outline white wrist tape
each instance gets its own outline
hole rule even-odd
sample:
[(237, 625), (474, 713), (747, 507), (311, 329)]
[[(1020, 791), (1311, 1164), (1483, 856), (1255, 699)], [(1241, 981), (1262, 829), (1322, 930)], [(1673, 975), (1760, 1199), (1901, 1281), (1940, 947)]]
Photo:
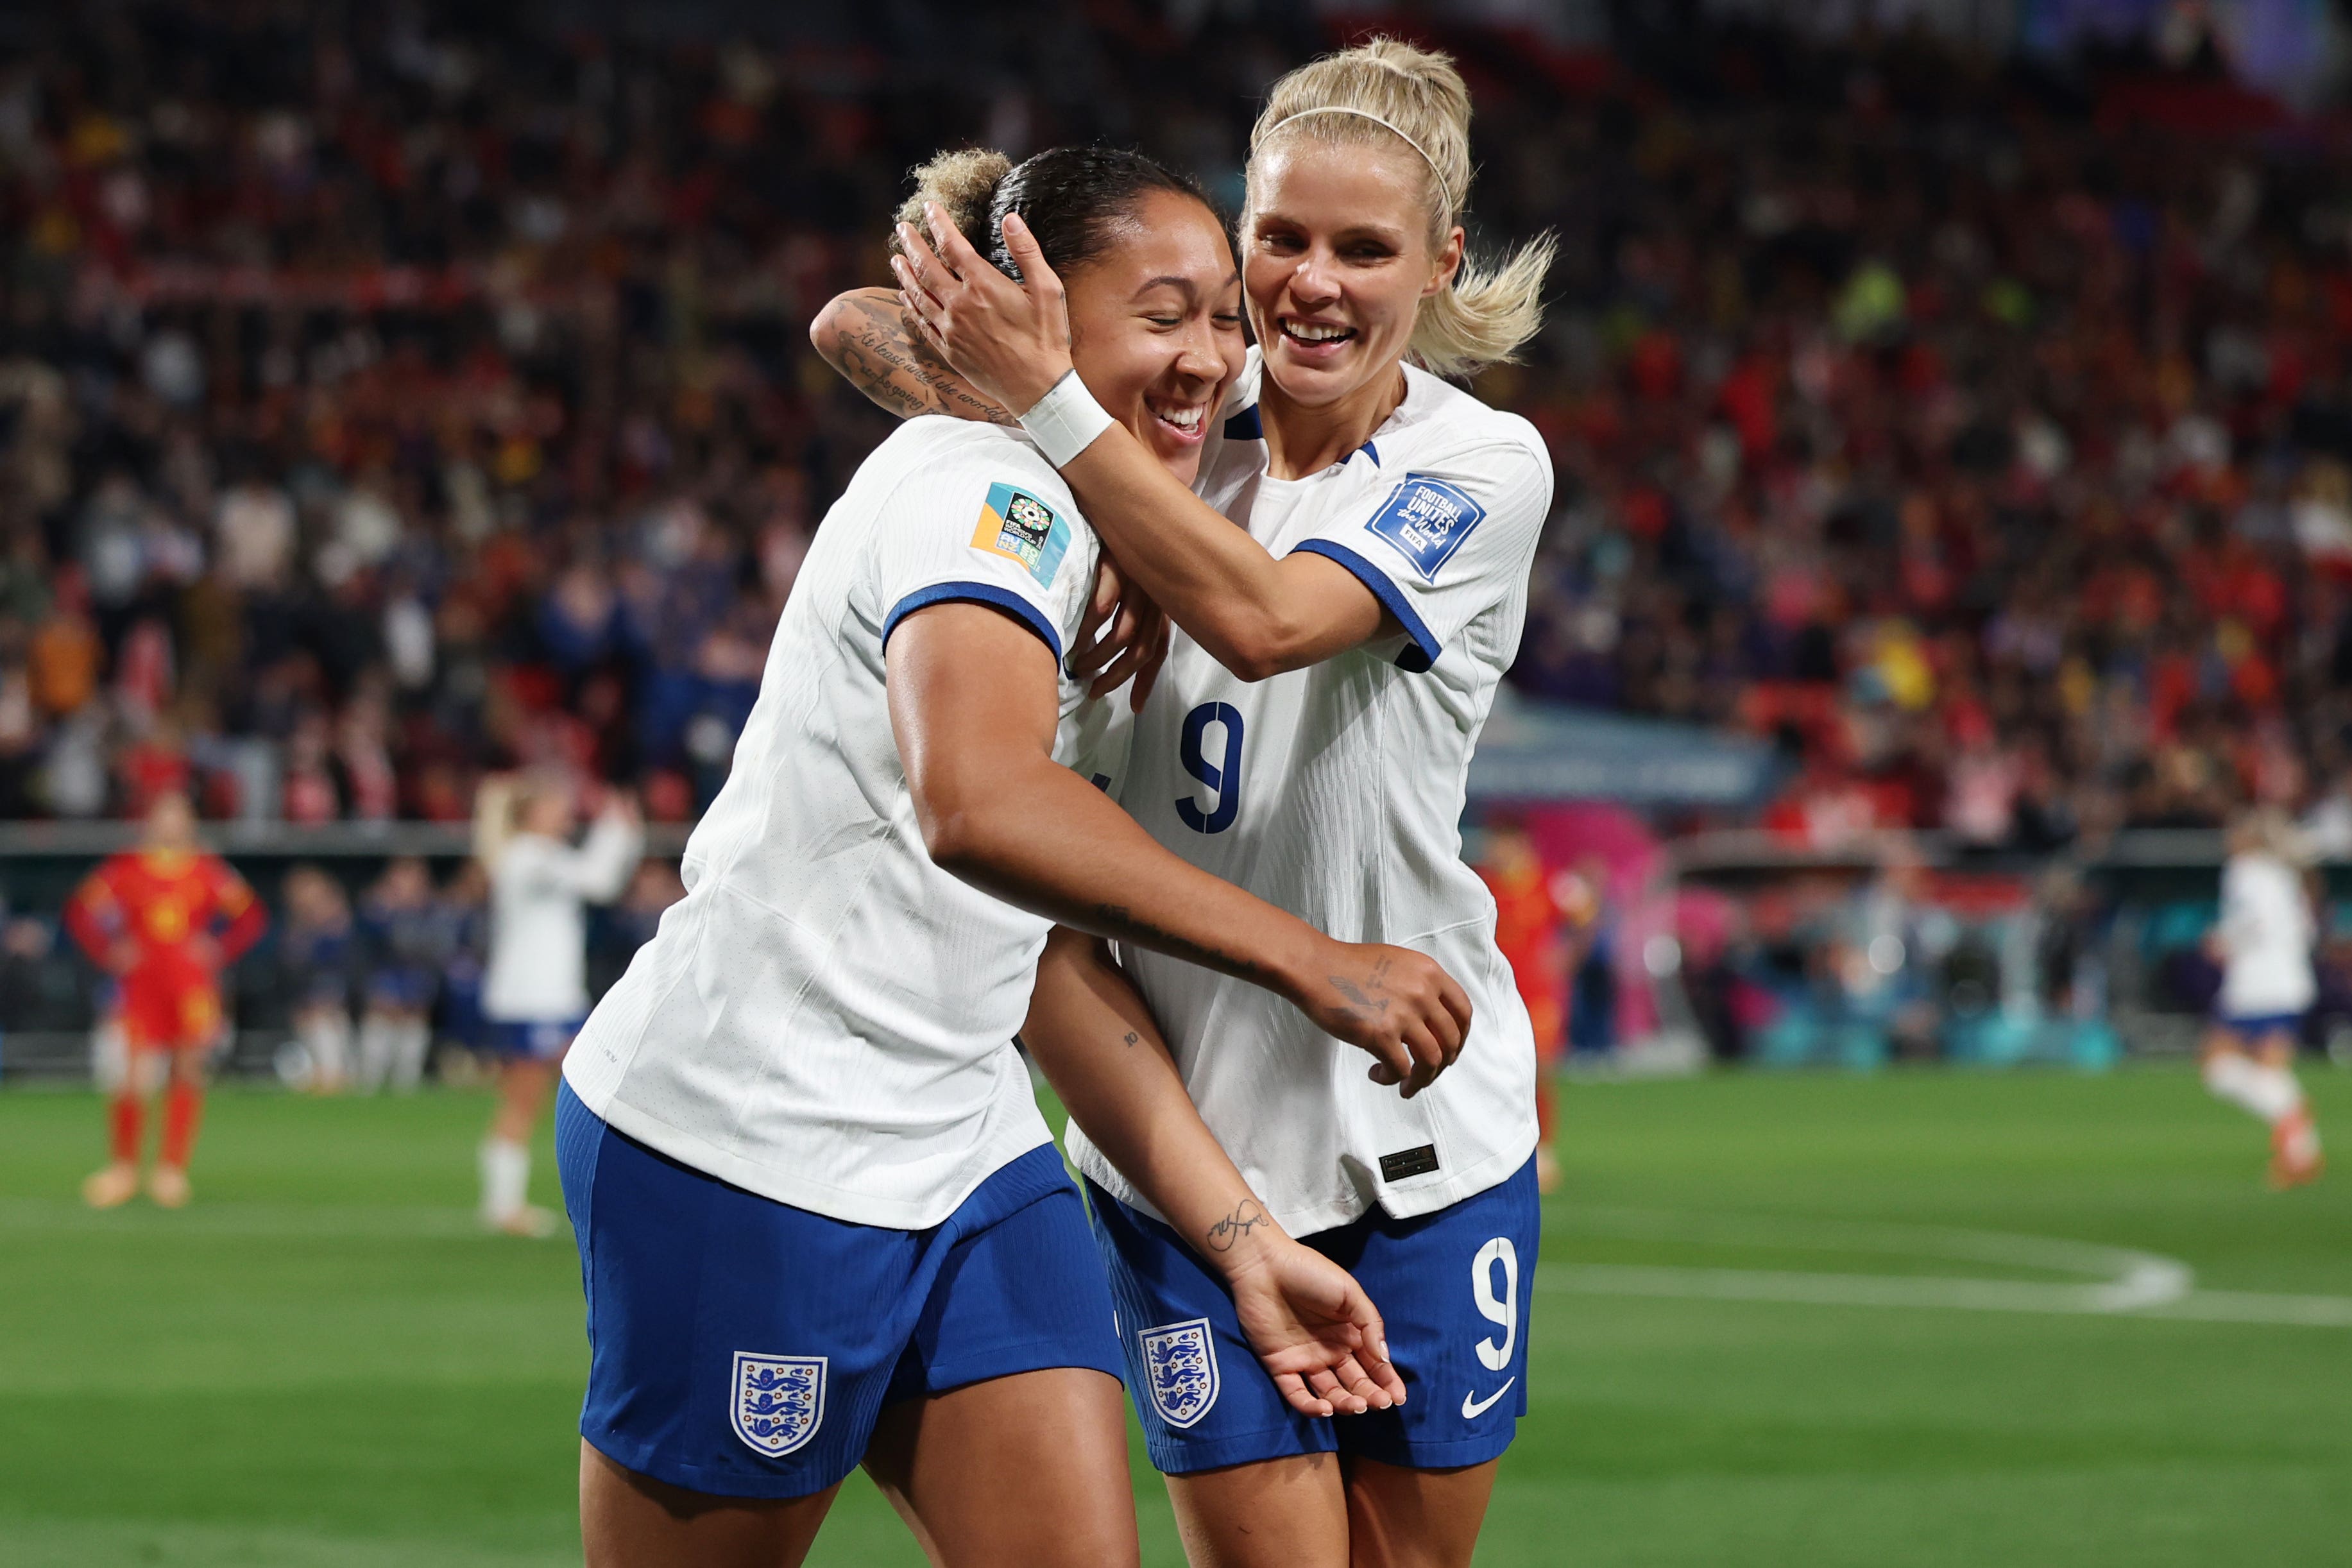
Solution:
[(1096, 401), (1074, 370), (1066, 374), (1019, 419), (1024, 429), (1039, 447), (1044, 456), (1057, 468), (1066, 466), (1116, 422)]

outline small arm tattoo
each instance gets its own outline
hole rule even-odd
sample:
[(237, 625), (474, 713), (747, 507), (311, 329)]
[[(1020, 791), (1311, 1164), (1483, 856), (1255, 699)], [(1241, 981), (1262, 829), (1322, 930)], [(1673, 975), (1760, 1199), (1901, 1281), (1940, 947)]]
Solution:
[(1124, 1035), (1123, 1045), (1131, 1047), (1140, 1043), (1141, 1037), (1139, 1032), (1129, 1031)]
[(1270, 1218), (1255, 1199), (1246, 1199), (1230, 1215), (1212, 1225), (1205, 1233), (1206, 1243), (1212, 1250), (1222, 1253), (1229, 1250), (1254, 1229), (1270, 1223)]

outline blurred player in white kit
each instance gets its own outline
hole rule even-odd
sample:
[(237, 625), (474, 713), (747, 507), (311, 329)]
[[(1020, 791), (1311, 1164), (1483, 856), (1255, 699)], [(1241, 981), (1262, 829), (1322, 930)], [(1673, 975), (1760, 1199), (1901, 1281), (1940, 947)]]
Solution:
[(2203, 1056), (2203, 1081), (2212, 1093), (2253, 1113), (2270, 1125), (2273, 1143), (2269, 1180), (2282, 1190), (2315, 1181), (2324, 1165), (2315, 1121), (2292, 1066), (2302, 1021), (2317, 995), (2312, 959), (2315, 925), (2293, 826), (2276, 810), (2263, 809), (2243, 816), (2230, 830), (2221, 889), (2221, 919), (2211, 937), (2224, 973)]
[(529, 1140), (554, 1084), (564, 1054), (587, 1017), (585, 904), (618, 898), (638, 863), (644, 844), (641, 819), (633, 797), (613, 794), (579, 847), (569, 842), (579, 811), (571, 781), (551, 774), (530, 774), (518, 780), (484, 782), (477, 805), (476, 854), (488, 871), (490, 889), (490, 946), (481, 1003), (489, 1038), (499, 1058), (499, 1102), (480, 1152), (483, 1224), (524, 1237), (550, 1234), (553, 1215), (528, 1204)]

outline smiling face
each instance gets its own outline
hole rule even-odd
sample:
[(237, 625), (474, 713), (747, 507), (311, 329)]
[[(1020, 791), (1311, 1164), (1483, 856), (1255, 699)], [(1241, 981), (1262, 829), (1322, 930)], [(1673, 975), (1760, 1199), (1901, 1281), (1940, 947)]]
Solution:
[(1250, 201), (1244, 221), (1244, 285), (1267, 375), (1292, 402), (1320, 409), (1386, 384), (1408, 348), (1421, 302), (1445, 288), (1461, 264), (1463, 232), (1457, 226), (1433, 244), (1428, 172), (1411, 150), (1322, 142), (1304, 133), (1284, 137), (1253, 160)]
[(1209, 421), (1244, 359), (1239, 284), (1229, 244), (1213, 214), (1198, 201), (1167, 191), (1144, 196), (1108, 251), (1066, 279), (1074, 367), (1098, 404), (1143, 442), (1178, 479), (1189, 485), (1196, 471)]

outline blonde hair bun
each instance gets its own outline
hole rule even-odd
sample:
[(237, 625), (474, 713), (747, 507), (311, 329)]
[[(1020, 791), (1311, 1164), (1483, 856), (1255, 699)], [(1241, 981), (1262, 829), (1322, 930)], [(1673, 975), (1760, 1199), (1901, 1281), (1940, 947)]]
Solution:
[(984, 148), (942, 152), (910, 171), (915, 191), (896, 212), (890, 249), (896, 254), (901, 249), (896, 236), (895, 224), (906, 224), (926, 234), (925, 204), (936, 203), (945, 210), (958, 229), (984, 252), (989, 247), (992, 207), (997, 188), (1015, 167), (1012, 159), (1001, 152)]

